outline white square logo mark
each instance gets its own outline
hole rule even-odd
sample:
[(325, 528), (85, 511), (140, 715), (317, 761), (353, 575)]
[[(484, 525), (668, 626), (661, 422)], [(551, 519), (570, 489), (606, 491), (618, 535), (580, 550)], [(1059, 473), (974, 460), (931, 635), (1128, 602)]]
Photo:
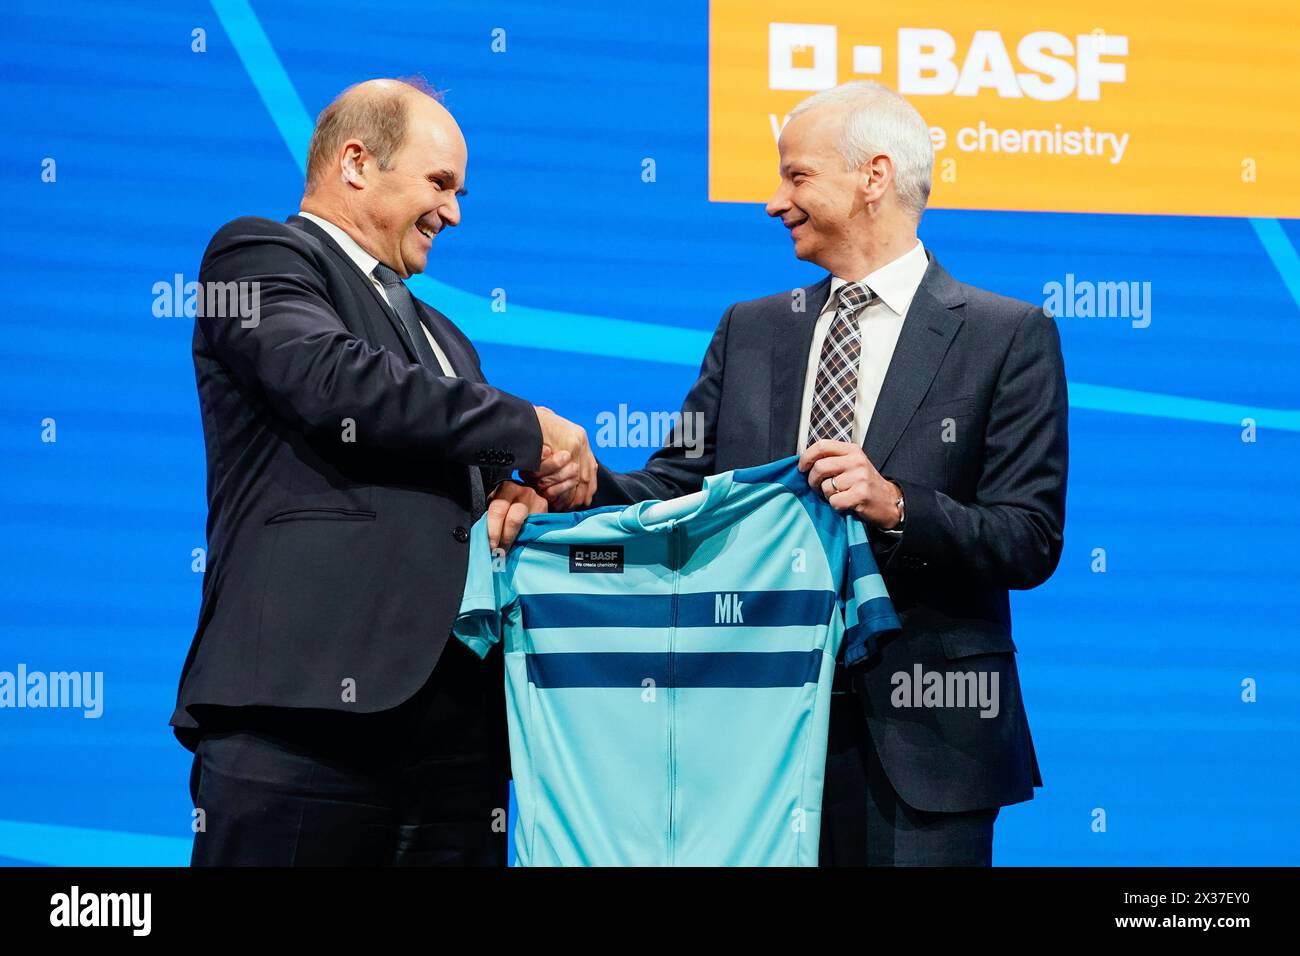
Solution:
[(837, 27), (833, 25), (769, 23), (769, 88), (773, 90), (791, 90), (813, 92), (831, 88), (837, 83)]

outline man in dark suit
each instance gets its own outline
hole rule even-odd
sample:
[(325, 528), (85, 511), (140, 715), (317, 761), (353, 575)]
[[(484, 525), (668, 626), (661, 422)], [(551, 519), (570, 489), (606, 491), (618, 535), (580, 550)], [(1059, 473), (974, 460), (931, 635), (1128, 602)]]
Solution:
[(595, 468), (582, 428), (486, 384), (473, 345), (443, 314), (412, 297), (401, 279), (423, 271), (435, 234), (459, 223), (467, 153), (458, 125), (429, 90), (411, 82), (380, 80), (352, 86), (321, 114), (311, 142), (302, 212), (285, 222), (240, 218), (219, 229), (203, 257), (193, 354), (207, 452), (209, 553), (197, 630), (183, 670), (172, 724), (179, 739), (195, 753), (190, 784), (196, 810), (194, 864), (498, 864), (504, 861), (507, 770), (500, 654), (483, 663), (449, 634), (465, 581), (470, 524), (487, 510), (492, 544), (508, 546), (526, 515), (546, 508), (535, 491), (509, 479), (513, 468), (535, 469), (545, 457), (552, 495), (581, 504), (590, 500)]
[(789, 228), (796, 256), (824, 267), (831, 275), (814, 285), (731, 306), (722, 317), (681, 415), (704, 425), (703, 454), (689, 455), (680, 428), (639, 472), (601, 475), (596, 503), (608, 506), (698, 491), (705, 476), (801, 453), (800, 466), (835, 508), (863, 520), (903, 629), (851, 675), (839, 668), (832, 702), (820, 856), (827, 865), (989, 865), (994, 821), (1001, 806), (1030, 799), (1041, 782), (1018, 683), (1007, 590), (1037, 587), (1053, 573), (1061, 554), (1067, 467), (1067, 395), (1057, 329), (1041, 309), (954, 281), (917, 239), (916, 228), (929, 194), (933, 153), (927, 125), (906, 101), (878, 83), (850, 83), (811, 97), (792, 112), (779, 140), (781, 182), (766, 211)]

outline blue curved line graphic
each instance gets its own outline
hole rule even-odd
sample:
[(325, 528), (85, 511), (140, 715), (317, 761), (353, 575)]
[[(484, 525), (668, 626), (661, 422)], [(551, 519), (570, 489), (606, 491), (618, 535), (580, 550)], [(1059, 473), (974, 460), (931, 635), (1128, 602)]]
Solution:
[(192, 839), (139, 833), (7, 820), (0, 820), (0, 857), (31, 864), (66, 867), (189, 866)]
[(1276, 218), (1251, 218), (1249, 221), (1257, 236), (1296, 304), (1300, 307), (1300, 257)]

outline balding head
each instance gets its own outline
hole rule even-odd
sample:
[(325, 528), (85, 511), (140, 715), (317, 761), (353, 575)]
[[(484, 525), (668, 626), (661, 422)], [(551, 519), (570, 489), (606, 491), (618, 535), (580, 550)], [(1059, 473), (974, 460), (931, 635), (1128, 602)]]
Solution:
[(302, 208), (339, 225), (374, 257), (404, 276), (423, 271), (433, 236), (447, 225), (456, 225), (461, 217), (457, 197), (462, 195), (467, 152), (464, 136), (436, 92), (419, 79), (373, 79), (349, 87), (320, 114), (308, 150), (307, 179)]
[(431, 100), (445, 113), (440, 104), (441, 94), (416, 79), (374, 79), (355, 84), (344, 91), (320, 113), (308, 149), (305, 193), (309, 195), (317, 189), (325, 177), (334, 175), (343, 145), (351, 138), (363, 142), (384, 170), (391, 168), (393, 157), (404, 140), (411, 105), (417, 97)]

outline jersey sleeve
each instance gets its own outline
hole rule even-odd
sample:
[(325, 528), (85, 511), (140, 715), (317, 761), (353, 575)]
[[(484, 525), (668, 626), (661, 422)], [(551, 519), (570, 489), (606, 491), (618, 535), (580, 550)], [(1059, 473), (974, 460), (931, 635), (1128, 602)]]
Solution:
[(473, 526), (469, 543), (469, 559), (462, 601), (452, 628), (452, 633), (481, 658), (485, 657), (492, 645), (501, 640), (501, 599), (504, 573), (495, 573), (497, 562), (490, 547), (487, 530), (487, 516), (483, 515)]
[(872, 552), (865, 526), (854, 516), (847, 514), (844, 518), (847, 530), (848, 544), (843, 598), (846, 631), (843, 640), (845, 666), (851, 666), (867, 658), (874, 652), (876, 642), (881, 635), (901, 627)]

